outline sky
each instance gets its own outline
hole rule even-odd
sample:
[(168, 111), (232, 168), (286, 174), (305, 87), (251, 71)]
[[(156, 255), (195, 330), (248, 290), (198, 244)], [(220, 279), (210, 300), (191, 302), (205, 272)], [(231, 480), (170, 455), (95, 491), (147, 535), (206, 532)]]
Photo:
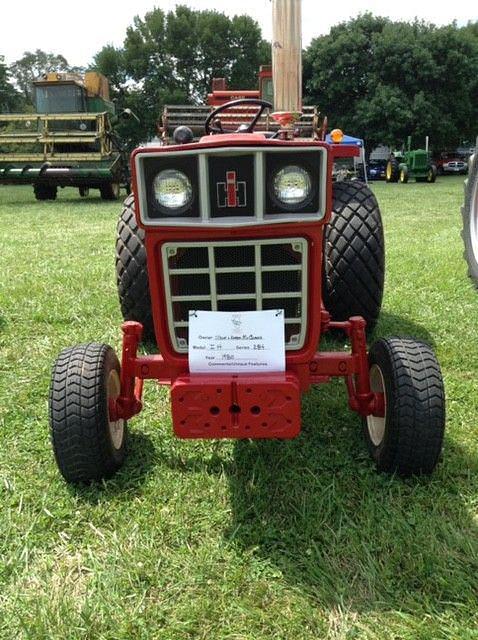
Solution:
[[(184, 4), (197, 9), (215, 9), (230, 15), (245, 13), (256, 19), (262, 27), (264, 38), (271, 39), (271, 0), (242, 0), (238, 3), (222, 0), (135, 0), (131, 3), (114, 0), (82, 0), (76, 3), (69, 0), (49, 0), (45, 3), (31, 0), (19, 2), (4, 0), (1, 12), (0, 31), (0, 53), (9, 64), (23, 55), (23, 51), (39, 49), (64, 55), (71, 65), (87, 66), (95, 54), (106, 44), (121, 45), (127, 28), (135, 15), (143, 15), (156, 6), (168, 11), (178, 4)], [(438, 25), (446, 24), (456, 20), (459, 25), (478, 20), (478, 2), (443, 3), (438, 0), (402, 0), (398, 2), (387, 3), (382, 0), (342, 0), (336, 2), (313, 0), (303, 0), (303, 36), (304, 46), (308, 45), (312, 38), (327, 33), (332, 25), (355, 16), (360, 12), (369, 11), (376, 15), (384, 15), (394, 19), (412, 20), (416, 17)]]

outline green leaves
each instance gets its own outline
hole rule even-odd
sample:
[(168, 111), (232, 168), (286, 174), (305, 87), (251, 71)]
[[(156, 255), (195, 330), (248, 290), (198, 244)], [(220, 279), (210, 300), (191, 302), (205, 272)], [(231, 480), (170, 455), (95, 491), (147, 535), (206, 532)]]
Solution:
[(18, 105), (20, 96), (11, 83), (9, 73), (2, 56), (0, 56), (0, 112), (9, 112), (14, 110)]
[(47, 72), (82, 72), (82, 69), (70, 65), (64, 56), (37, 49), (33, 52), (28, 51), (23, 54), (23, 57), (13, 63), (10, 67), (11, 74), (15, 82), (27, 103), (33, 103), (33, 81), (37, 79)]
[(309, 102), (318, 104), (323, 112), (328, 113), (332, 126), (338, 126), (350, 133), (364, 138), (370, 147), (380, 142), (398, 146), (409, 134), (421, 139), (430, 134), (434, 148), (454, 147), (463, 139), (474, 139), (478, 117), (478, 41), (476, 25), (459, 28), (454, 24), (438, 28), (421, 21), (410, 23), (396, 22), (364, 13), (357, 18), (332, 28), (330, 34), (314, 40), (305, 54), (305, 87)]
[(141, 115), (142, 127), (132, 122), (121, 124), (122, 133), (136, 143), (146, 140), (156, 133), (156, 123), (164, 104), (204, 103), (214, 77), (225, 77), (232, 87), (244, 89), (257, 87), (259, 66), (270, 62), (270, 46), (263, 42), (259, 25), (248, 16), (236, 16), (232, 19), (216, 11), (197, 11), (180, 4), (175, 10), (167, 13), (156, 7), (142, 18), (137, 15), (132, 26), (128, 28), (122, 49), (116, 49), (110, 45), (104, 47), (94, 58), (94, 66), (110, 78), (112, 89), (120, 108), (128, 106)]

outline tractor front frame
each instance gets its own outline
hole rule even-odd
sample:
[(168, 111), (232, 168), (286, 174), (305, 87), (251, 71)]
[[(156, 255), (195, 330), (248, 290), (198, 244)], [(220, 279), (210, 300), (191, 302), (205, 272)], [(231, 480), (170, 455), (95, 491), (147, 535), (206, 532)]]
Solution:
[(172, 413), (174, 432), (179, 438), (188, 439), (248, 438), (255, 439), (273, 438), (292, 439), (300, 433), (301, 395), (312, 386), (329, 382), (334, 376), (345, 379), (351, 409), (364, 417), (369, 415), (384, 416), (384, 394), (371, 392), (365, 330), (366, 322), (359, 316), (344, 322), (332, 322), (328, 313), (323, 309), (321, 316), (322, 331), (340, 330), (345, 332), (351, 343), (351, 352), (317, 352), (310, 361), (299, 364), (289, 364), (285, 373), (227, 375), (192, 374), (186, 369), (174, 371), (161, 355), (140, 356), (138, 351), (143, 329), (141, 323), (127, 322), (122, 325), (123, 338), (120, 397), (109, 407), (111, 419), (130, 419), (142, 411), (143, 380), (153, 380), (171, 387)]

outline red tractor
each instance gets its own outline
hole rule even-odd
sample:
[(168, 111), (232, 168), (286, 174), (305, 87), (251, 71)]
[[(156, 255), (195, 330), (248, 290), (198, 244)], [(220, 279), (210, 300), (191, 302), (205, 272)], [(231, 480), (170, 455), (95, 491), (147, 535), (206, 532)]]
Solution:
[(270, 65), (261, 65), (259, 73), (259, 90), (231, 90), (227, 88), (226, 78), (217, 78), (213, 79), (212, 88), (212, 93), (208, 94), (206, 103), (210, 106), (217, 107), (232, 101), (242, 99), (261, 99), (267, 101), (272, 102), (274, 98), (272, 68)]
[[(375, 327), (381, 308), (384, 279), (384, 240), (379, 206), (372, 192), (362, 182), (332, 182), (332, 169), (337, 159), (357, 156), (359, 148), (341, 143), (340, 132), (335, 130), (332, 143), (325, 142), (325, 131), (315, 130), (309, 138), (298, 137), (294, 123), (300, 116), (300, 3), (295, 0), (274, 0), (275, 29), (274, 50), (275, 131), (262, 127), (264, 113), (273, 105), (260, 99), (243, 99), (218, 106), (206, 119), (206, 135), (194, 142), (193, 133), (183, 126), (169, 145), (136, 149), (132, 156), (134, 195), (128, 198), (119, 225), (117, 264), (120, 296), (124, 318), (121, 363), (110, 346), (93, 343), (64, 350), (53, 368), (50, 396), (50, 418), (53, 445), (60, 472), (69, 483), (89, 482), (112, 476), (125, 461), (127, 422), (141, 411), (144, 379), (171, 387), (172, 424), (178, 438), (292, 439), (301, 431), (301, 396), (313, 386), (328, 383), (336, 376), (345, 380), (350, 408), (362, 418), (366, 440), (378, 470), (407, 476), (432, 473), (441, 454), (445, 420), (443, 383), (438, 363), (429, 345), (407, 338), (379, 339), (367, 352), (367, 333)], [(205, 311), (211, 320), (199, 328), (209, 341), (213, 323), (232, 317), (233, 335), (218, 335), (204, 354), (205, 360), (230, 359), (230, 347), (218, 355), (213, 350), (223, 348), (228, 339), (251, 340), (259, 349), (267, 340), (267, 328), (241, 335), (241, 324), (249, 312), (248, 323), (270, 312), (283, 329), (274, 347), (285, 352), (284, 367), (255, 373), (236, 367), (198, 372), (192, 369), (192, 329)], [(241, 106), (255, 109), (254, 117), (229, 132), (222, 115)], [(330, 332), (346, 335), (351, 350), (323, 351), (320, 347), (323, 336)], [(137, 352), (144, 333), (153, 334), (160, 354), (142, 355)], [(295, 65), (295, 74), (282, 71)]]

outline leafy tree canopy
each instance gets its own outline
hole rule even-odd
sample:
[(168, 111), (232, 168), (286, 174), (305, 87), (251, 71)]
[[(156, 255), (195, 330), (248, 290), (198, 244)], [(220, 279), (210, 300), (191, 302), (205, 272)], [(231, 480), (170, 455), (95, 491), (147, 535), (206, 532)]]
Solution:
[(422, 144), (426, 135), (430, 135), (435, 148), (455, 147), (462, 139), (472, 139), (476, 133), (478, 118), (478, 32), (476, 23), (460, 29), (454, 24), (439, 28), (420, 21), (411, 23), (395, 22), (366, 13), (331, 29), (330, 34), (315, 39), (306, 52), (305, 75), (305, 90), (309, 101), (318, 104), (323, 112), (328, 113), (332, 125), (341, 127), (349, 133), (364, 138), (369, 147), (381, 142), (398, 147), (411, 134), (416, 145)]
[(13, 63), (10, 67), (10, 72), (12, 77), (27, 103), (33, 104), (33, 81), (37, 79), (47, 72), (81, 72), (82, 68), (71, 66), (65, 58), (65, 57), (59, 54), (49, 53), (38, 49), (33, 52), (26, 51), (21, 58)]
[(157, 119), (165, 103), (202, 103), (211, 87), (212, 77), (225, 77), (232, 87), (247, 89), (257, 87), (259, 66), (270, 62), (270, 46), (262, 40), (261, 31), (257, 23), (248, 16), (236, 16), (231, 19), (223, 14), (215, 11), (197, 11), (181, 5), (167, 13), (157, 7), (143, 17), (136, 16), (133, 23), (127, 30), (123, 46), (118, 48), (107, 45), (94, 57), (94, 67), (108, 76), (119, 108), (129, 107), (140, 115), (142, 122), (141, 126), (131, 121), (122, 125), (122, 133), (136, 143), (155, 134)]
[(16, 109), (20, 107), (20, 96), (10, 81), (9, 73), (6, 65), (3, 56), (0, 56), (0, 113), (6, 113), (15, 111)]

